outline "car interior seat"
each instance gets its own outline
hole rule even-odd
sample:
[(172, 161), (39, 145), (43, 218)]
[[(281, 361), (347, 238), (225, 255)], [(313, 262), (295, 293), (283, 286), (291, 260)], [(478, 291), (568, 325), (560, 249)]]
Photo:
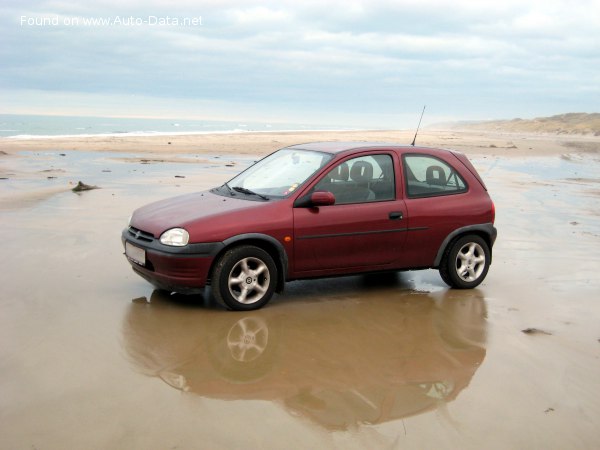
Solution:
[(335, 180), (344, 181), (348, 181), (349, 179), (349, 168), (347, 163), (343, 163), (334, 168), (330, 173), (330, 178), (333, 182)]
[(355, 184), (348, 193), (348, 198), (344, 200), (349, 203), (352, 202), (359, 202), (373, 200), (376, 198), (374, 192), (369, 188), (369, 184), (373, 179), (373, 165), (366, 161), (356, 161), (352, 166), (350, 173), (350, 178)]
[(442, 167), (438, 166), (429, 166), (426, 170), (426, 182), (428, 185), (441, 186), (445, 186), (447, 181), (446, 178), (445, 173)]

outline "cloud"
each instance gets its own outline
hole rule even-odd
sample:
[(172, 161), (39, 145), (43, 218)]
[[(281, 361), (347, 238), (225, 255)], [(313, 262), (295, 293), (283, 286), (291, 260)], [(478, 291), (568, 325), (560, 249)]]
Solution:
[(288, 22), (291, 17), (289, 12), (279, 9), (273, 9), (266, 7), (261, 6), (257, 7), (230, 10), (228, 13), (230, 15), (233, 22), (238, 25), (249, 25), (247, 24), (262, 26), (276, 24), (280, 24), (283, 22)]
[[(600, 0), (581, 1), (576, 9), (569, 1), (507, 0), (503, 2), (458, 0), (382, 1), (267, 1), (255, 5), (242, 0), (165, 2), (159, 1), (103, 1), (85, 4), (68, 1), (24, 1), (0, 7), (0, 87), (6, 92), (46, 92), (81, 98), (91, 95), (89, 108), (101, 108), (103, 96), (133, 96), (131, 105), (139, 104), (139, 111), (146, 112), (153, 97), (160, 106), (164, 100), (175, 105), (187, 101), (199, 105), (234, 105), (252, 115), (271, 110), (283, 115), (302, 110), (304, 116), (326, 113), (330, 116), (347, 117), (349, 108), (355, 108), (357, 121), (366, 116), (393, 115), (432, 102), (442, 115), (501, 117), (537, 115), (575, 110), (592, 110), (598, 106), (600, 19)], [(163, 25), (81, 25), (82, 19), (146, 19), (150, 16), (165, 18), (201, 17), (201, 26)], [(59, 25), (23, 26), (21, 17), (57, 18)], [(54, 107), (35, 103), (35, 96), (22, 96), (31, 108)], [(79, 26), (65, 25), (68, 18), (80, 18)]]

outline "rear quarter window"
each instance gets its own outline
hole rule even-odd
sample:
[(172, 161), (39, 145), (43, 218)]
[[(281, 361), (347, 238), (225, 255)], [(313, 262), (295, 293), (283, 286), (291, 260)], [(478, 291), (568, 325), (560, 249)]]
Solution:
[(407, 196), (411, 198), (426, 197), (445, 195), (449, 195), (466, 192), (468, 187), (465, 181), (454, 168), (444, 161), (438, 158), (428, 155), (413, 155), (409, 154), (403, 156), (403, 163)]

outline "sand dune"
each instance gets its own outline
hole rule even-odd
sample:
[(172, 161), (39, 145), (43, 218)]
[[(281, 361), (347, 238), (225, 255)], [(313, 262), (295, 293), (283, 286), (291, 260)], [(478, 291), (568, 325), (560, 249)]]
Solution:
[(445, 128), (469, 130), (475, 130), (519, 133), (537, 133), (566, 135), (589, 135), (600, 136), (600, 113), (569, 113), (548, 117), (541, 117), (529, 120), (517, 118), (510, 120), (504, 120), (477, 122), (461, 122), (450, 124), (440, 124), (435, 128)]

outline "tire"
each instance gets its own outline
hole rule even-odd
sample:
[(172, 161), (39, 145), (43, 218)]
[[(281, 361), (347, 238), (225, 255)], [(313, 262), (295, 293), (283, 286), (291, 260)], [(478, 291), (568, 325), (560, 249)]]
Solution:
[(485, 278), (487, 274), (491, 260), (491, 256), (488, 244), (480, 236), (474, 235), (467, 235), (458, 239), (451, 243), (445, 253), (439, 268), (440, 275), (444, 282), (452, 287), (460, 289), (470, 289), (479, 285)]
[(212, 282), (213, 297), (231, 310), (246, 311), (258, 309), (265, 305), (272, 298), (277, 282), (277, 269), (272, 257), (266, 251), (256, 246), (244, 245), (227, 250), (218, 260), (213, 271)]

